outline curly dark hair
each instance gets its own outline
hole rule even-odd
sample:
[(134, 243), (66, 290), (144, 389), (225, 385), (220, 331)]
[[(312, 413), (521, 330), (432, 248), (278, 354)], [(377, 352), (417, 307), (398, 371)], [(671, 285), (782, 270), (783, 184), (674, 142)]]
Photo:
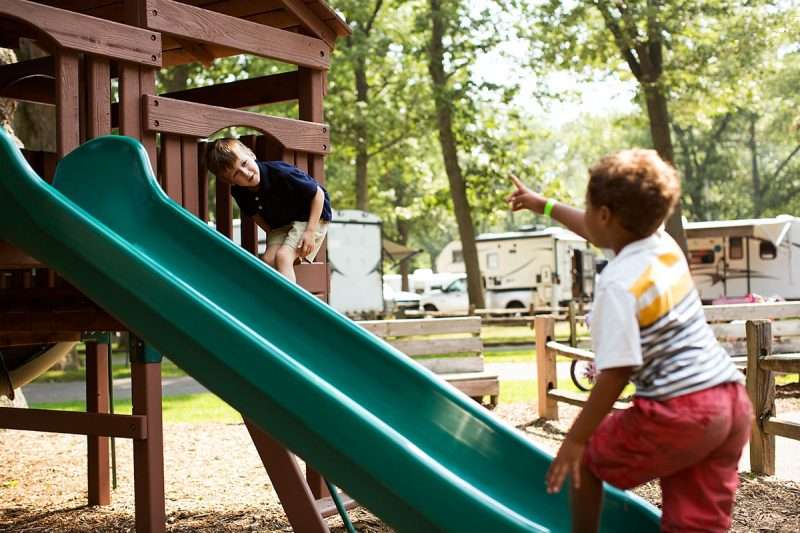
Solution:
[(589, 169), (589, 183), (587, 189), (588, 201), (595, 207), (606, 206), (625, 229), (642, 238), (652, 234), (673, 210), (680, 197), (680, 178), (674, 167), (660, 158), (655, 150), (637, 149), (629, 149), (620, 151), (603, 157)]

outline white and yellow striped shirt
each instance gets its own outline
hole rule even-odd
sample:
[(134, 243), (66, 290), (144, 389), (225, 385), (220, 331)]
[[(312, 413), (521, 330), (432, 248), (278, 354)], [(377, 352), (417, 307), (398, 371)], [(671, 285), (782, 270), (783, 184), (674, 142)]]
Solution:
[(637, 395), (655, 399), (667, 399), (712, 387), (721, 383), (743, 381), (743, 376), (735, 367), (726, 351), (720, 346), (708, 325), (686, 261), (678, 245), (665, 231), (659, 230), (651, 236), (628, 245), (606, 266), (598, 281), (591, 321), (592, 342), (598, 369), (632, 366), (636, 367), (632, 376)]

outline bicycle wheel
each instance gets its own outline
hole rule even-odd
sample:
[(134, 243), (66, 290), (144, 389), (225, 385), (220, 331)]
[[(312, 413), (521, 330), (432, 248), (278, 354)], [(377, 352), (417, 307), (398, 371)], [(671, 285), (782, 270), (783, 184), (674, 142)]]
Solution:
[(572, 381), (579, 390), (586, 392), (590, 391), (594, 387), (596, 372), (594, 363), (590, 361), (576, 360), (572, 360), (570, 367), (570, 376)]

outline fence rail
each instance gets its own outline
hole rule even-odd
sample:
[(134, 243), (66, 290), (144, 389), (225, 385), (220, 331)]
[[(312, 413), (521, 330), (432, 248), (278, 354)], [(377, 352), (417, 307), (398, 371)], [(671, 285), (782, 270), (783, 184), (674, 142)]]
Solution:
[[(775, 435), (800, 441), (800, 424), (775, 416), (775, 373), (800, 373), (800, 353), (773, 354), (773, 322), (763, 318), (745, 320), (743, 325), (747, 344), (747, 357), (740, 360), (746, 370), (747, 391), (754, 408), (755, 415), (750, 442), (750, 459), (751, 469), (754, 473), (775, 475)], [(552, 316), (537, 316), (535, 320), (538, 384), (539, 416), (546, 419), (558, 420), (558, 402), (581, 406), (586, 404), (588, 394), (557, 389), (556, 357), (560, 355), (575, 360), (594, 361), (594, 353), (553, 340), (556, 318)], [(800, 310), (800, 303), (786, 304), (760, 304), (744, 306), (719, 306), (727, 309), (719, 310), (706, 308), (707, 315), (712, 315), (711, 320), (740, 320), (745, 313), (758, 317), (789, 318), (797, 317)], [(799, 335), (800, 331), (792, 329), (786, 323), (796, 324), (797, 320), (787, 321), (775, 329), (781, 333)], [(614, 404), (614, 409), (623, 409), (630, 406), (619, 401)], [(732, 314), (731, 308), (735, 308), (739, 315)]]

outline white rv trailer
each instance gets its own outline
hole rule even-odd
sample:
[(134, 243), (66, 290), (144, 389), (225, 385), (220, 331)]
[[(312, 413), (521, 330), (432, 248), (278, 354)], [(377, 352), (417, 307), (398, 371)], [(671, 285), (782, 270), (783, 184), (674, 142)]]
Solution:
[[(327, 237), (327, 253), (331, 273), (330, 288), (330, 305), (341, 312), (353, 316), (367, 316), (383, 313), (384, 307), (382, 272), (382, 224), (380, 218), (373, 214), (357, 210), (333, 210), (333, 219), (329, 227)], [(266, 234), (259, 226), (258, 231), (258, 249), (260, 255), (266, 251)], [(240, 219), (234, 219), (233, 224), (233, 241), (241, 243)]]
[(781, 215), (775, 218), (697, 222), (685, 224), (691, 273), (702, 300), (706, 302), (721, 298), (742, 298), (752, 293), (767, 297), (777, 296), (789, 300), (800, 299), (800, 218), (786, 215)]
[(358, 210), (334, 210), (333, 219), (328, 231), (328, 260), (331, 272), (330, 287), (330, 305), (346, 315), (363, 317), (383, 313), (384, 307), (382, 268), (382, 221), (377, 215)]
[[(591, 298), (594, 262), (585, 239), (572, 232), (560, 227), (551, 227), (537, 231), (522, 231), (492, 234), (481, 234), (476, 239), (480, 267), (486, 291), (486, 305), (492, 308), (528, 307), (532, 304), (536, 307), (556, 307), (573, 298), (573, 259), (576, 251), (580, 251), (581, 264), (578, 268), (584, 283), (583, 293)], [(445, 246), (436, 261), (438, 272), (465, 272), (460, 241), (454, 241)]]

